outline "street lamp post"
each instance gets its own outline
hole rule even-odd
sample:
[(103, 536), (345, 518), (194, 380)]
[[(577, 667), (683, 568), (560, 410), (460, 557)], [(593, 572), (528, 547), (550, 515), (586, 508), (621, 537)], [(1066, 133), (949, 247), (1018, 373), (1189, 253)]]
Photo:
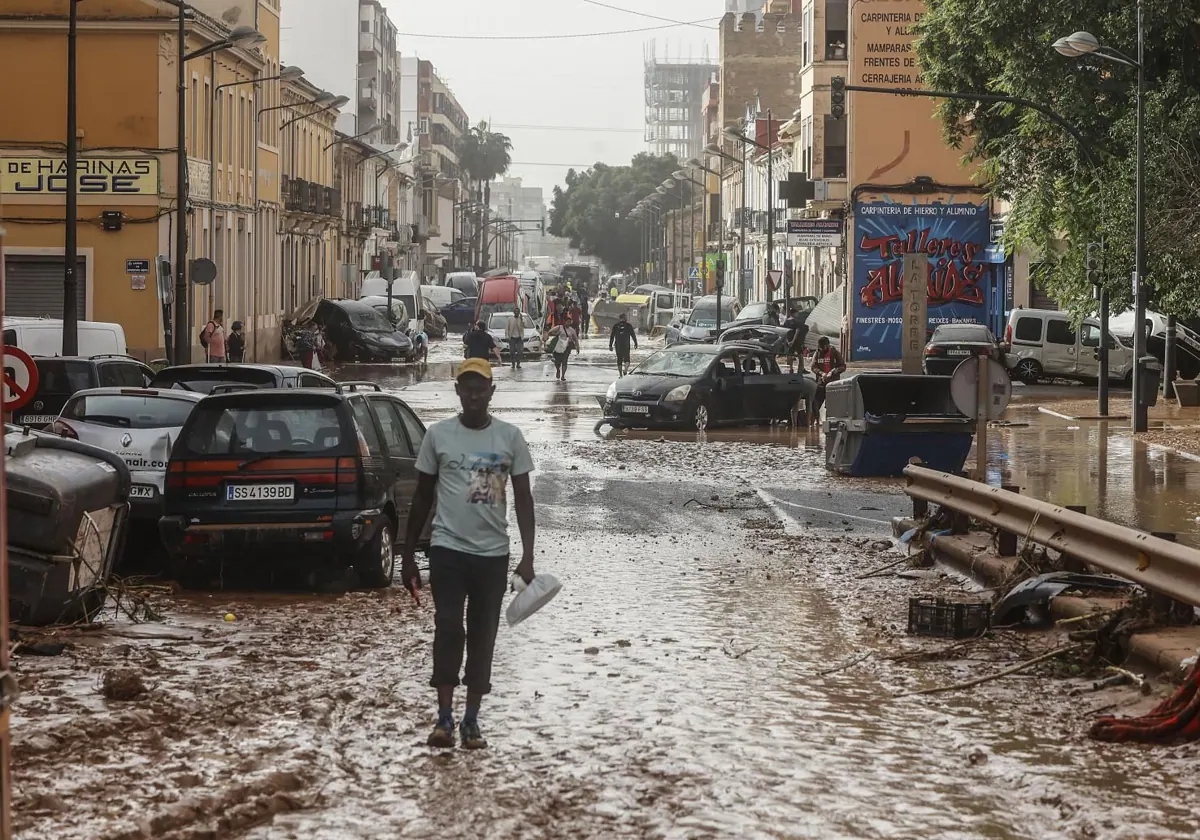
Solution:
[(67, 170), (65, 219), (63, 307), (62, 352), (64, 356), (73, 356), (78, 354), (78, 281), (76, 275), (78, 255), (78, 221), (77, 217), (78, 167), (77, 106), (77, 78), (78, 0), (70, 0), (69, 9), (67, 74), (67, 138), (66, 161)]
[(187, 255), (188, 242), (186, 225), (187, 221), (188, 186), (186, 128), (186, 62), (235, 46), (247, 46), (265, 41), (265, 37), (250, 26), (235, 27), (226, 38), (189, 53), (186, 52), (186, 23), (188, 3), (177, 0), (177, 156), (175, 274), (173, 352), (170, 359), (173, 364), (182, 364), (190, 361), (190, 341), (188, 323)]
[(1136, 8), (1137, 24), (1137, 58), (1133, 59), (1110, 46), (1102, 45), (1096, 37), (1083, 30), (1055, 41), (1053, 47), (1061, 54), (1072, 58), (1090, 54), (1136, 69), (1136, 149), (1135, 172), (1135, 265), (1133, 286), (1135, 315), (1133, 385), (1131, 423), (1133, 432), (1143, 432), (1148, 430), (1148, 407), (1142, 393), (1145, 372), (1142, 359), (1146, 352), (1145, 317), (1146, 310), (1145, 271), (1145, 229), (1144, 164), (1145, 151), (1144, 112), (1145, 69), (1144, 48), (1144, 17), (1143, 0), (1137, 0)]
[(745, 282), (746, 242), (746, 190), (747, 186), (746, 169), (746, 155), (744, 143), (741, 147), (742, 153), (740, 159), (726, 153), (717, 144), (710, 144), (705, 151), (718, 156), (725, 160), (739, 164), (741, 172), (740, 225), (740, 235), (738, 269), (738, 289), (739, 301), (744, 305), (747, 301)]
[[(746, 146), (753, 146), (767, 153), (767, 224), (766, 247), (766, 271), (768, 272), (766, 288), (768, 302), (774, 298), (771, 287), (770, 274), (773, 270), (773, 256), (775, 218), (774, 205), (773, 165), (773, 118), (770, 108), (767, 112), (768, 132), (768, 144), (764, 145), (755, 139), (730, 129), (725, 129), (724, 135), (741, 143), (743, 148), (743, 161), (745, 157)], [(744, 191), (745, 169), (743, 165), (743, 189)], [(743, 251), (745, 246), (743, 238)]]

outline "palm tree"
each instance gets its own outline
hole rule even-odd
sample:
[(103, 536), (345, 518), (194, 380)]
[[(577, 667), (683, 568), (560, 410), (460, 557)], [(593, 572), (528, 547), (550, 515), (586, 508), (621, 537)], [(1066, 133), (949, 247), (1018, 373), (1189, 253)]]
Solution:
[(486, 257), (486, 213), (490, 203), (490, 183), (507, 172), (511, 164), (512, 141), (509, 137), (501, 133), (492, 131), (486, 121), (482, 121), (477, 125), (471, 128), (463, 138), (460, 154), (460, 164), (469, 181), (473, 181), (475, 185), (474, 195), (482, 201), (480, 220), (476, 227), (476, 265), (480, 267)]

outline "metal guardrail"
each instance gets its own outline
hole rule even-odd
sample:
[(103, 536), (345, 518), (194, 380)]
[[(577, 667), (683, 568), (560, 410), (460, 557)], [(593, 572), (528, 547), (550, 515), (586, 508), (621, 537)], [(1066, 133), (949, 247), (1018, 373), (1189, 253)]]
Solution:
[(909, 466), (904, 471), (907, 481), (906, 493), (911, 497), (933, 503), (1025, 538), (1032, 542), (1060, 551), (1139, 584), (1149, 590), (1194, 606), (1200, 606), (1200, 551), (1142, 532), (1042, 501), (967, 479), (917, 466)]

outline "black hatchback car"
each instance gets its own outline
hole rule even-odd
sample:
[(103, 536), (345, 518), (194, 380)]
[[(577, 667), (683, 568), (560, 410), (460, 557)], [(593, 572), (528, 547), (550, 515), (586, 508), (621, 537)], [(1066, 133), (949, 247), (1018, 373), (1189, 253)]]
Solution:
[(337, 390), (299, 389), (249, 390), (215, 394), (198, 402), (171, 452), (160, 532), (176, 575), (184, 582), (207, 582), (223, 564), (247, 567), (266, 558), (286, 558), (286, 562), (353, 566), (363, 587), (384, 588), (392, 582), (394, 546), (404, 532), (417, 481), (416, 459), (426, 428), (403, 401), (381, 392), (362, 393), (356, 383), (345, 383)]
[(333, 355), (340, 361), (375, 362), (410, 361), (414, 358), (414, 347), (411, 339), (399, 330), (380, 312), (362, 301), (322, 299), (311, 320), (324, 328), (327, 345), (332, 345)]
[(649, 357), (630, 373), (613, 383), (602, 402), (606, 422), (617, 428), (678, 428), (702, 430), (723, 425), (745, 425), (789, 420), (800, 399), (810, 399), (816, 390), (815, 378), (807, 372), (789, 374), (781, 372), (773, 354), (754, 344), (730, 343), (718, 345), (682, 345), (665, 349)]
[(337, 388), (337, 383), (323, 374), (303, 367), (283, 365), (248, 363), (228, 364), (195, 364), (171, 366), (163, 369), (153, 376), (150, 386), (154, 388), (187, 390), (209, 394), (219, 386), (234, 386), (243, 385), (256, 388)]
[(942, 324), (934, 330), (924, 350), (923, 373), (930, 375), (952, 375), (964, 359), (980, 356), (991, 357), (1003, 364), (1004, 358), (997, 339), (988, 327), (978, 324)]
[(38, 371), (38, 387), (33, 400), (15, 413), (11, 423), (41, 429), (54, 422), (70, 398), (78, 391), (100, 387), (146, 388), (154, 376), (153, 369), (134, 358), (122, 355), (98, 355), (86, 357), (33, 357)]

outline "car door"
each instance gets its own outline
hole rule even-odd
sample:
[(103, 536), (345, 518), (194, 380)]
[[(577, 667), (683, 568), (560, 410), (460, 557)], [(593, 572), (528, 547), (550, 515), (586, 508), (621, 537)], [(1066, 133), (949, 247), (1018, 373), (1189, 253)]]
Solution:
[(755, 361), (755, 374), (747, 373), (744, 378), (745, 399), (750, 415), (749, 420), (790, 421), (792, 411), (801, 399), (811, 400), (816, 390), (815, 379), (801, 370), (795, 374), (781, 371), (773, 355), (767, 352), (756, 352), (752, 354)]
[(398, 542), (406, 532), (408, 520), (417, 486), (417, 474), (415, 463), (417, 453), (410, 441), (393, 399), (385, 395), (372, 395), (367, 399), (380, 430), (393, 481), (392, 490), (398, 518), (397, 527)]
[(716, 384), (714, 404), (710, 409), (710, 413), (719, 423), (732, 424), (743, 422), (746, 416), (744, 377), (741, 367), (743, 352), (732, 349), (721, 352), (712, 370), (716, 377)]
[(380, 429), (364, 397), (357, 396), (347, 399), (353, 417), (366, 445), (367, 453), (362, 459), (367, 505), (383, 507), (387, 500), (392, 498), (396, 481), (395, 471), (383, 446)]
[(1099, 373), (1100, 335), (1100, 328), (1098, 324), (1085, 322), (1079, 332), (1079, 344), (1077, 372), (1081, 377), (1092, 378), (1098, 377)]
[(1072, 378), (1078, 375), (1079, 361), (1079, 340), (1077, 332), (1065, 317), (1049, 315), (1046, 319), (1046, 329), (1043, 350), (1042, 367), (1046, 374), (1052, 376), (1063, 376)]

